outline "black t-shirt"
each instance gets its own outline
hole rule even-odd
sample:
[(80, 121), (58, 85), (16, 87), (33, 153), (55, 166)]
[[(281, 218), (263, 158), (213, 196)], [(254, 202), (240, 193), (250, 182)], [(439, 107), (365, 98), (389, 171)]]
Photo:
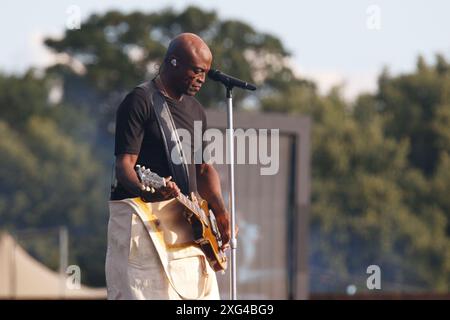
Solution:
[[(138, 154), (137, 164), (145, 166), (162, 177), (166, 177), (172, 175), (170, 171), (169, 165), (162, 137), (152, 105), (150, 101), (150, 93), (147, 86), (140, 86), (133, 89), (124, 99), (118, 108), (116, 115), (115, 148), (115, 155), (124, 154)], [(165, 97), (172, 115), (175, 125), (177, 129), (186, 129), (190, 134), (192, 138), (191, 143), (191, 160), (188, 164), (189, 178), (189, 192), (197, 191), (196, 178), (196, 172), (194, 160), (194, 121), (201, 121), (202, 128), (201, 133), (203, 134), (207, 126), (206, 119), (206, 115), (204, 109), (198, 101), (193, 97), (185, 95), (178, 101)], [(137, 196), (130, 193), (118, 182), (111, 194), (111, 200), (118, 200)], [(203, 151), (206, 146), (204, 142), (202, 144)], [(203, 156), (201, 160), (203, 162)]]

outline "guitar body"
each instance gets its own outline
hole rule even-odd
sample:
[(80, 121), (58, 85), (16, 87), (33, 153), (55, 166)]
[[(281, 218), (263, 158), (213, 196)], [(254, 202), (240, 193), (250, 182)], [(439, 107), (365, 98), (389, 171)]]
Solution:
[(204, 222), (199, 216), (191, 212), (187, 212), (187, 218), (191, 225), (193, 230), (194, 240), (201, 248), (208, 260), (210, 265), (215, 272), (224, 271), (227, 267), (227, 257), (220, 247), (221, 243), (220, 237), (220, 233), (218, 230), (213, 213), (209, 211), (208, 205), (206, 201), (202, 200), (199, 204), (209, 221), (209, 225)]
[[(222, 245), (221, 235), (213, 212), (209, 210), (207, 202), (204, 200), (193, 202), (192, 195), (190, 200), (186, 195), (180, 194), (176, 199), (185, 207), (184, 214), (185, 216), (192, 227), (194, 240), (201, 248), (205, 255), (210, 265), (214, 271), (224, 271), (227, 266), (227, 258), (225, 254), (221, 249)], [(143, 187), (150, 191), (150, 187), (154, 189), (158, 189), (165, 186), (165, 179), (154, 173), (151, 170), (139, 165), (136, 166), (136, 171)]]

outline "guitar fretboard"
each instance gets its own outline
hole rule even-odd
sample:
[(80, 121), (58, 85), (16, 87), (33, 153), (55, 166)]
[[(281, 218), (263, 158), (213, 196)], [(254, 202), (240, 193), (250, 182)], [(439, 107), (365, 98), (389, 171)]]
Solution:
[(180, 194), (177, 198), (185, 207), (194, 213), (201, 218), (206, 225), (209, 226), (208, 219), (203, 210), (195, 203), (186, 196), (184, 194), (180, 193)]

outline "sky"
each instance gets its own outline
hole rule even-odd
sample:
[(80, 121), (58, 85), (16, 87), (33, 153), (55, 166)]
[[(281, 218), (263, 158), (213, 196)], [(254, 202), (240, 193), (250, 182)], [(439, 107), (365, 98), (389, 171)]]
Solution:
[(441, 53), (450, 61), (450, 1), (434, 0), (382, 0), (378, 1), (356, 0), (335, 1), (331, 0), (302, 1), (286, 0), (268, 1), (264, 0), (256, 1), (230, 0), (223, 1), (205, 0), (188, 1), (172, 0), (57, 0), (26, 1), (22, 0), (3, 0), (0, 6), (0, 38), (2, 43), (0, 53), (0, 71), (8, 73), (21, 73), (31, 66), (43, 67), (52, 63), (54, 58), (41, 42), (46, 36), (61, 36), (66, 28), (66, 23), (71, 14), (68, 10), (73, 4), (79, 8), (82, 20), (94, 13), (101, 13), (114, 8), (128, 13), (137, 10), (150, 12), (170, 6), (180, 11), (189, 5), (195, 5), (207, 10), (216, 10), (221, 19), (239, 19), (253, 26), (257, 31), (270, 33), (280, 38), (285, 46), (292, 55), (292, 66), (298, 75), (315, 81), (323, 93), (335, 85), (343, 85), (343, 94), (350, 100), (363, 92), (371, 92), (376, 89), (377, 78), (383, 67), (388, 67), (393, 75), (414, 70), (418, 54), (423, 55), (428, 62), (434, 62), (435, 53)]

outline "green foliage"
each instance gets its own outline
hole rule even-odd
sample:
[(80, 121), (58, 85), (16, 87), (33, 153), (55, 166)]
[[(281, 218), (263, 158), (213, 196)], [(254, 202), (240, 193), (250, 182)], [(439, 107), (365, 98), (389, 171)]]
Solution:
[(390, 77), (386, 74), (380, 78), (377, 99), (381, 107), (381, 111), (385, 116), (387, 122), (386, 133), (398, 139), (407, 136), (411, 143), (411, 151), (409, 155), (412, 164), (428, 175), (432, 175), (437, 165), (440, 150), (450, 151), (450, 145), (448, 125), (450, 114), (450, 72), (443, 57), (438, 57), (438, 63), (434, 66), (428, 66), (422, 58), (418, 58), (416, 73), (394, 77)]
[[(101, 284), (104, 266), (100, 258), (83, 265), (80, 260), (96, 248), (95, 254), (101, 257), (105, 252), (98, 247), (105, 248), (106, 212), (107, 191), (105, 181), (108, 172), (95, 157), (90, 145), (64, 132), (71, 132), (74, 127), (82, 130), (83, 126), (80, 122), (75, 126), (73, 121), (78, 118), (71, 112), (65, 112), (66, 117), (71, 115), (71, 127), (60, 128), (60, 123), (66, 123), (61, 118), (64, 107), (44, 105), (42, 101), (47, 91), (41, 79), (32, 79), (30, 75), (26, 75), (23, 81), (15, 77), (8, 78), (4, 77), (0, 80), (12, 91), (2, 91), (0, 98), (2, 106), (7, 106), (10, 110), (0, 120), (0, 182), (0, 220), (3, 229), (18, 230), (32, 228), (48, 228), (68, 225), (71, 238), (71, 263), (77, 264), (88, 270), (93, 284)], [(47, 262), (54, 266), (54, 257), (49, 256)], [(90, 243), (89, 238), (96, 237), (95, 244)], [(25, 96), (28, 102), (22, 105)], [(57, 112), (51, 108), (62, 108)], [(11, 97), (11, 92), (17, 94)], [(9, 106), (3, 103), (9, 101)], [(25, 92), (31, 88), (30, 92)], [(47, 248), (50, 253), (51, 248)]]
[[(67, 30), (64, 37), (60, 40), (48, 39), (45, 42), (48, 47), (58, 53), (71, 56), (69, 64), (52, 66), (48, 71), (64, 81), (66, 103), (85, 106), (91, 114), (95, 114), (101, 133), (107, 135), (112, 133), (111, 126), (114, 122), (115, 109), (125, 93), (138, 84), (156, 75), (170, 39), (182, 32), (194, 32), (205, 39), (214, 53), (213, 66), (219, 66), (223, 71), (260, 84), (264, 84), (264, 90), (260, 90), (261, 94), (279, 87), (293, 78), (291, 70), (286, 67), (285, 59), (289, 56), (279, 39), (271, 35), (259, 32), (243, 22), (231, 20), (220, 20), (214, 11), (203, 11), (195, 7), (189, 7), (180, 13), (168, 8), (158, 13), (144, 13), (136, 12), (128, 14), (112, 11), (102, 15), (91, 15), (81, 26), (81, 30)], [(215, 107), (223, 103), (226, 93), (221, 85), (209, 82), (199, 94), (198, 99), (207, 107)], [(235, 103), (239, 106), (248, 93), (240, 91), (235, 93)]]
[(46, 88), (43, 81), (35, 78), (32, 71), (28, 71), (23, 77), (10, 76), (12, 77), (7, 77), (0, 75), (0, 86), (1, 90), (0, 101), (0, 118), (12, 123), (18, 127), (23, 126), (31, 115), (43, 115), (47, 109), (47, 90), (42, 90)]
[(401, 288), (412, 290), (434, 289), (447, 292), (450, 284), (450, 237), (448, 195), (450, 176), (448, 150), (448, 136), (450, 132), (450, 98), (447, 94), (450, 83), (444, 58), (440, 57), (435, 67), (426, 65), (423, 60), (418, 62), (418, 70), (412, 74), (390, 77), (385, 70), (380, 77), (380, 89), (375, 95), (361, 95), (352, 106), (340, 98), (339, 89), (335, 88), (327, 96), (320, 96), (313, 85), (303, 81), (296, 81), (261, 101), (262, 109), (269, 112), (275, 111), (310, 115), (313, 119), (312, 152), (312, 240), (311, 267), (313, 271), (312, 290), (325, 290), (330, 278), (321, 284), (322, 273), (315, 274), (315, 268), (333, 273), (331, 279), (336, 278), (332, 288), (345, 290), (345, 286), (355, 281), (355, 274), (360, 276), (359, 288), (365, 289), (364, 276), (366, 267), (372, 263), (382, 266), (384, 289), (397, 290)]

